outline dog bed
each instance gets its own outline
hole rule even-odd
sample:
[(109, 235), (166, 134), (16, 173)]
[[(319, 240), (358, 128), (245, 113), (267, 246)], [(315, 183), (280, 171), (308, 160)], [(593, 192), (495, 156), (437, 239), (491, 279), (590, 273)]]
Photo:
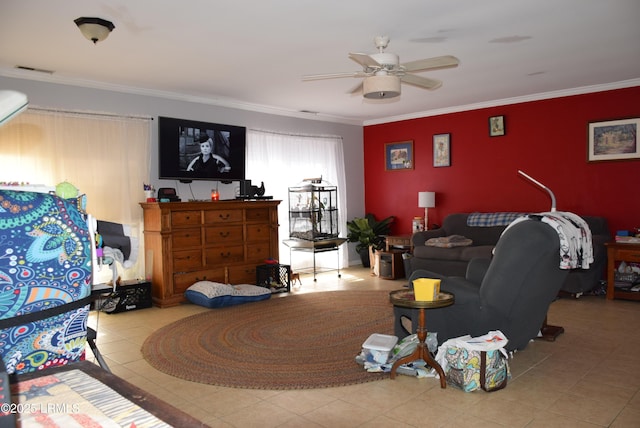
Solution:
[(186, 290), (184, 294), (189, 301), (195, 304), (209, 308), (217, 308), (241, 304), (251, 302), (265, 300), (271, 298), (271, 292), (268, 288), (247, 284), (230, 285), (209, 281), (200, 281), (195, 283)]

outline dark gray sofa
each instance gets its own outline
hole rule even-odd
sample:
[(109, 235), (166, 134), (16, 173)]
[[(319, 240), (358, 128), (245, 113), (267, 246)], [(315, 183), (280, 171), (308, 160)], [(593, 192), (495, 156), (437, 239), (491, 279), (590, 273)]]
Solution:
[[(491, 258), (492, 252), (506, 225), (482, 227), (478, 226), (468, 226), (467, 221), (470, 213), (454, 213), (445, 217), (442, 227), (413, 234), (412, 238), (413, 248), (413, 256), (408, 261), (408, 275), (418, 269), (431, 271), (446, 276), (457, 276), (464, 277), (469, 261), (475, 258)], [(606, 249), (604, 244), (612, 239), (605, 217), (581, 216), (587, 223), (592, 233), (594, 256), (594, 262), (589, 269), (578, 269), (572, 270), (562, 286), (561, 291), (578, 296), (596, 287), (604, 275), (607, 260)], [(473, 240), (472, 245), (447, 248), (428, 246), (424, 244), (431, 238), (446, 237), (454, 235), (460, 235)]]

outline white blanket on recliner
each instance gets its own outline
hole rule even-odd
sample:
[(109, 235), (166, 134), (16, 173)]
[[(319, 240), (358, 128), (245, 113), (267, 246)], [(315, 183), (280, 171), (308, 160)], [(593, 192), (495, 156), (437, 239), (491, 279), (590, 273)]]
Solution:
[(505, 230), (522, 221), (531, 220), (538, 220), (548, 224), (557, 232), (560, 240), (560, 269), (575, 269), (577, 268), (588, 269), (590, 264), (594, 262), (592, 236), (590, 229), (586, 221), (576, 214), (569, 212), (555, 212), (547, 212), (535, 214), (531, 214), (519, 218), (510, 223)]

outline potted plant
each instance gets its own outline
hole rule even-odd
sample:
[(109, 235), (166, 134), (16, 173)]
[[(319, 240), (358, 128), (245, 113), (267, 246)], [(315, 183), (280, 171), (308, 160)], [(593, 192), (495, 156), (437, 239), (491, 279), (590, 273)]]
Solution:
[(373, 214), (367, 213), (364, 218), (355, 218), (347, 223), (348, 234), (347, 239), (348, 242), (357, 242), (356, 250), (360, 256), (364, 267), (370, 267), (369, 250), (370, 246), (375, 251), (384, 249), (385, 243), (385, 235), (389, 234), (394, 217), (390, 216), (382, 220), (378, 221)]

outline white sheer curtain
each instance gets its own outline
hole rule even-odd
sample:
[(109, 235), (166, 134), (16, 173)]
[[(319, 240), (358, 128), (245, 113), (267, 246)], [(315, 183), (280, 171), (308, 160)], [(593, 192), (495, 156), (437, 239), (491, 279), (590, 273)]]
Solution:
[(139, 238), (140, 246), (136, 265), (122, 274), (123, 279), (144, 278), (144, 261), (142, 244), (142, 211), (138, 203), (144, 200), (143, 183), (150, 183), (150, 118), (136, 118), (94, 113), (51, 111), (31, 108), (0, 129), (0, 182), (20, 182), (53, 186), (66, 180), (79, 189), (81, 194), (87, 194), (87, 211), (98, 219), (129, 225), (134, 235)]
[[(339, 232), (341, 237), (346, 237), (346, 221), (344, 217), (346, 210), (346, 181), (342, 138), (338, 136), (320, 136), (287, 134), (258, 130), (247, 130), (247, 178), (252, 180), (254, 186), (264, 182), (267, 195), (273, 196), (275, 200), (282, 200), (278, 211), (280, 227), (279, 232), (280, 246), (279, 250), (281, 262), (291, 264), (289, 248), (281, 242), (289, 237), (288, 198), (288, 188), (294, 186), (307, 178), (321, 177), (338, 188), (338, 210)], [(341, 246), (337, 258), (333, 252), (317, 255), (316, 262), (320, 267), (335, 268), (338, 261), (340, 268), (348, 265), (348, 252), (345, 246)], [(308, 267), (311, 256), (304, 257), (306, 253), (297, 252), (294, 256), (294, 266)]]

